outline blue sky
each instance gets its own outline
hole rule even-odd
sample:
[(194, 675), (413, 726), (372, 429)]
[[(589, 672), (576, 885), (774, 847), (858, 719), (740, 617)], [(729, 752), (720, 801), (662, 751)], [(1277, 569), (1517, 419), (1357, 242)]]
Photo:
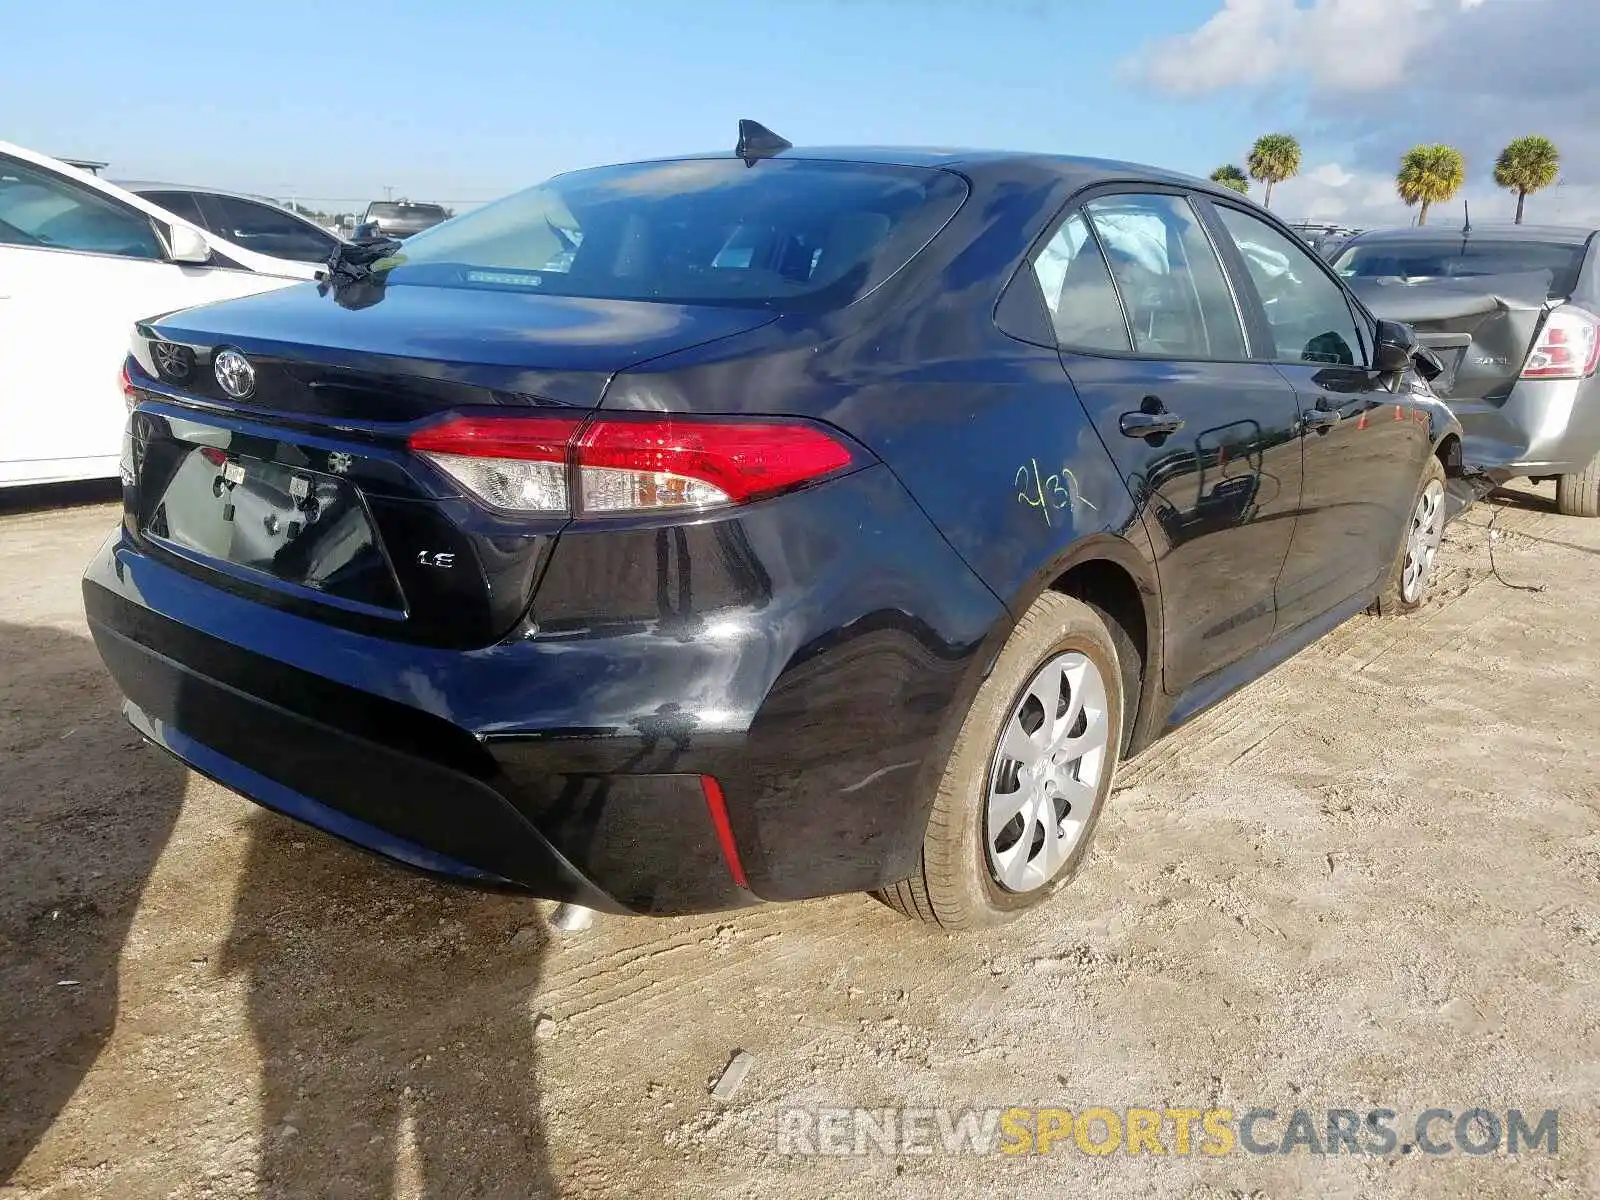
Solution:
[(1256, 134), (1284, 129), (1305, 144), (1304, 174), (1274, 193), (1284, 215), (1396, 224), (1410, 217), (1393, 195), (1397, 156), (1417, 141), (1450, 141), (1466, 152), (1472, 212), (1492, 220), (1515, 203), (1488, 178), (1495, 153), (1510, 137), (1537, 131), (1555, 137), (1565, 156), (1562, 188), (1533, 200), (1534, 219), (1600, 217), (1600, 80), (1590, 48), (1600, 44), (1600, 4), (1592, 0), (716, 0), (384, 0), (379, 5), (91, 0), (11, 0), (0, 47), (0, 137), (53, 154), (111, 160), (111, 177), (173, 179), (352, 206), (394, 187), (396, 195), (461, 204), (487, 200), (573, 166), (731, 146), (739, 116), (756, 117), (799, 144), (860, 143), (1009, 147), (1121, 157), (1205, 175), (1223, 161), (1241, 162)]
[(1247, 101), (1170, 99), (1122, 74), (1118, 64), (1144, 37), (1197, 25), (1216, 7), (1210, 0), (1160, 0), (1135, 6), (992, 0), (598, 0), (455, 3), (386, 0), (381, 5), (102, 3), (13, 7), (0, 82), (0, 136), (49, 153), (109, 159), (115, 175), (213, 181), (278, 195), (292, 187), (305, 196), (370, 196), (386, 184), (417, 199), (483, 200), (572, 166), (732, 145), (737, 117), (754, 116), (801, 144), (868, 142), (1018, 147), (1129, 157), (1204, 173), (1225, 159), (1238, 159), (1262, 123)]

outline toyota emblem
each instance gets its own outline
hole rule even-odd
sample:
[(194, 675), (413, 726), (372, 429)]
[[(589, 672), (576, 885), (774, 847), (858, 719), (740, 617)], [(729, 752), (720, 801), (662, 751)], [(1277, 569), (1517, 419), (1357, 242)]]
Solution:
[(237, 399), (247, 398), (253, 390), (255, 382), (255, 371), (248, 359), (237, 350), (225, 349), (216, 355), (213, 365), (214, 373), (219, 384), (226, 393)]

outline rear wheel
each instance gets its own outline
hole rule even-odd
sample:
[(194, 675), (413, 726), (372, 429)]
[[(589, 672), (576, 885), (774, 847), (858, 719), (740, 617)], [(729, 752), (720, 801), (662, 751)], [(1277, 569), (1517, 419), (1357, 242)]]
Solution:
[(916, 874), (878, 894), (900, 912), (956, 931), (998, 924), (1043, 901), (1073, 877), (1086, 855), (1111, 786), (1122, 740), (1124, 688), (1115, 640), (1104, 619), (1092, 607), (1062, 594), (1046, 593), (1020, 619), (972, 705), (958, 735), (937, 792)]
[(1413, 503), (1404, 538), (1373, 610), (1380, 616), (1413, 611), (1425, 605), (1431, 591), (1435, 557), (1443, 536), (1446, 506), (1445, 472), (1438, 459), (1430, 457), (1422, 475)]
[(1556, 492), (1556, 509), (1563, 515), (1586, 517), (1600, 517), (1600, 456), (1596, 456), (1582, 472), (1564, 474), (1557, 477)]

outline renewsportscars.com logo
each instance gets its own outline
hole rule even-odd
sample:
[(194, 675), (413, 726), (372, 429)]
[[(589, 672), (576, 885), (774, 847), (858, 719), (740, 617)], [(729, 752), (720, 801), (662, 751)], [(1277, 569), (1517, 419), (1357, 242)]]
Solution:
[(1495, 1154), (1558, 1153), (1559, 1110), (1545, 1109), (1531, 1118), (1521, 1110), (1427, 1108), (1409, 1119), (1390, 1108), (1279, 1111), (1272, 1108), (1161, 1108), (1092, 1106), (1075, 1111), (1063, 1108), (1014, 1106), (1007, 1108), (781, 1108), (777, 1115), (777, 1149), (780, 1154), (800, 1156), (975, 1154), (1033, 1155), (1068, 1152), (1092, 1155), (1143, 1154), (1166, 1156), (1291, 1155)]

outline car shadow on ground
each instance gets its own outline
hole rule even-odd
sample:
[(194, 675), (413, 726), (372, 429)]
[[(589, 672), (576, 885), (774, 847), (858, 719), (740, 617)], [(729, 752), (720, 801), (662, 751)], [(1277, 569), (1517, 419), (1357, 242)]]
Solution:
[(74, 507), (108, 502), (120, 499), (123, 485), (116, 478), (63, 483), (21, 486), (0, 488), (0, 514)]
[(187, 782), (183, 767), (142, 741), (119, 715), (119, 698), (87, 636), (0, 622), (0, 846), (6, 847), (0, 878), (0, 1184), (8, 1180), (67, 1103), (107, 1043), (118, 1015), (118, 960), (139, 899), (176, 822)]
[[(1490, 493), (1485, 501), (1491, 516), (1497, 508), (1520, 511), (1555, 514), (1557, 510), (1553, 499), (1546, 495), (1510, 487), (1500, 487)], [(1515, 533), (1515, 537), (1590, 555), (1600, 555), (1600, 550), (1572, 541), (1518, 529)], [(1582, 522), (1588, 518), (1563, 518), (1567, 520)]]
[(1531, 512), (1554, 513), (1556, 509), (1553, 499), (1537, 492), (1523, 489), (1527, 484), (1522, 487), (1511, 485), (1498, 487), (1491, 491), (1486, 498), (1487, 504)]
[(264, 811), (254, 817), (221, 970), (246, 978), (248, 1014), (262, 1069), (261, 1197), (383, 1197), (404, 1192), (428, 1198), (503, 1197), (531, 1200), (559, 1194), (549, 1169), (540, 1110), (535, 1005), (549, 934), (537, 907), (525, 898), (469, 890), (390, 867), (318, 833)]

